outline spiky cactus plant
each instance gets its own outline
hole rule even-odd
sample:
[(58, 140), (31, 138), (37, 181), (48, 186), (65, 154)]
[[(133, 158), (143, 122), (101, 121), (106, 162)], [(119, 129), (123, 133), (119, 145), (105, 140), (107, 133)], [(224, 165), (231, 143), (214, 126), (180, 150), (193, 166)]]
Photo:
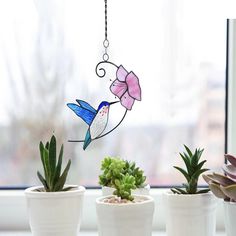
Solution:
[(203, 168), (204, 163), (205, 164), (206, 160), (200, 161), (201, 156), (204, 150), (205, 149), (195, 149), (194, 153), (185, 145), (184, 145), (186, 152), (180, 153), (180, 155), (184, 162), (187, 169), (183, 169), (177, 166), (174, 166), (174, 168), (181, 172), (184, 176), (187, 181), (187, 183), (183, 184), (183, 188), (173, 188), (170, 190), (174, 193), (179, 194), (196, 194), (205, 193), (209, 191), (210, 190), (209, 188), (200, 190), (198, 190), (198, 180), (201, 174), (208, 170), (209, 169)]
[(65, 184), (68, 172), (70, 168), (71, 162), (71, 160), (69, 160), (62, 174), (61, 175), (61, 170), (63, 155), (63, 145), (61, 146), (59, 156), (57, 161), (56, 148), (56, 138), (53, 134), (49, 143), (48, 141), (45, 146), (42, 142), (40, 142), (39, 147), (42, 165), (43, 165), (44, 173), (44, 178), (42, 175), (38, 170), (37, 175), (39, 179), (42, 183), (46, 192), (49, 192), (66, 191), (72, 188), (70, 187), (64, 188), (64, 184)]
[(224, 164), (222, 168), (226, 176), (218, 173), (213, 173), (205, 175), (203, 175), (204, 180), (209, 184), (209, 187), (213, 193), (216, 197), (224, 199), (226, 201), (236, 202), (236, 157), (233, 156), (229, 154), (225, 154), (225, 157), (229, 164)]

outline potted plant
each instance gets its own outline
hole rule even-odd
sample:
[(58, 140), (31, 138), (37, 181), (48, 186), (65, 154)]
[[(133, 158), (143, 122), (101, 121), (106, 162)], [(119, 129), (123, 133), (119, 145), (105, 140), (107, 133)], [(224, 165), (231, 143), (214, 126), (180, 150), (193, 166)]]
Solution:
[(41, 141), (39, 145), (40, 154), (44, 172), (44, 177), (38, 170), (37, 174), (39, 179), (42, 183), (42, 186), (30, 187), (25, 190), (27, 201), (29, 216), (31, 230), (34, 236), (76, 236), (80, 226), (84, 191), (85, 193), (85, 187), (73, 185), (67, 186), (65, 184), (68, 172), (71, 164), (71, 160), (69, 160), (63, 172), (61, 174), (63, 155), (63, 145), (61, 146), (58, 159), (56, 152), (56, 138), (53, 134), (50, 141), (44, 145)]
[(137, 167), (135, 162), (131, 162), (115, 157), (105, 157), (102, 161), (101, 167), (102, 173), (99, 177), (99, 184), (102, 186), (102, 190), (103, 196), (112, 195), (115, 190), (115, 182), (117, 179), (120, 180), (122, 179), (124, 175), (128, 174), (134, 177), (135, 179), (135, 187), (136, 188), (132, 189), (132, 194), (149, 195), (150, 186), (149, 185), (145, 183), (146, 179), (146, 176), (144, 176), (144, 171)]
[(205, 175), (203, 175), (204, 180), (209, 184), (209, 187), (213, 193), (216, 197), (224, 200), (225, 216), (225, 227), (227, 235), (228, 236), (235, 236), (236, 228), (235, 220), (236, 216), (236, 157), (233, 156), (225, 153), (225, 157), (229, 164), (224, 164), (222, 169), (226, 175), (226, 176), (219, 173), (213, 173)]
[(134, 190), (136, 187), (135, 177), (127, 173), (119, 179), (115, 179), (114, 184), (115, 192), (114, 190), (114, 195), (104, 196), (96, 199), (96, 206), (98, 222), (98, 228), (99, 236), (129, 236), (133, 235), (138, 236), (151, 236), (152, 228), (152, 222), (154, 210), (154, 202), (153, 198), (147, 195), (132, 195), (130, 190)]
[(203, 168), (203, 167), (207, 160), (200, 161), (203, 151), (203, 149), (197, 149), (193, 152), (186, 146), (184, 145), (186, 151), (180, 154), (180, 155), (184, 162), (186, 169), (176, 166), (173, 167), (182, 173), (188, 183), (183, 184), (182, 188), (172, 188), (171, 190), (164, 194), (167, 209), (166, 228), (168, 236), (213, 236), (215, 233), (215, 218), (216, 200), (213, 194), (209, 192), (209, 188), (203, 189), (199, 189), (198, 184), (198, 180), (201, 174), (209, 169)]

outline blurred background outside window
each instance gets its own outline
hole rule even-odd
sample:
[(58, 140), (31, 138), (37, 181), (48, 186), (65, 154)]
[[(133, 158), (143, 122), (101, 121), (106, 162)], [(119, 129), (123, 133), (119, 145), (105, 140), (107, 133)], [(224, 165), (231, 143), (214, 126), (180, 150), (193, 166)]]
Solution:
[[(150, 184), (159, 186), (183, 183), (182, 177), (172, 166), (182, 164), (178, 152), (183, 150), (183, 143), (192, 148), (200, 147), (205, 149), (203, 157), (208, 160), (208, 167), (218, 169), (224, 160), (225, 87), (226, 20), (218, 17), (213, 8), (209, 17), (209, 11), (202, 11), (201, 6), (187, 0), (180, 1), (176, 0), (130, 0), (108, 1), (108, 31), (110, 60), (118, 64), (123, 64), (127, 70), (132, 70), (138, 75), (142, 89), (142, 102), (136, 102), (121, 126), (108, 136), (95, 141), (84, 152), (80, 143), (68, 143), (67, 139), (83, 139), (87, 128), (86, 124), (67, 107), (66, 103), (81, 99), (87, 101), (96, 108), (102, 100), (110, 101), (114, 98), (109, 91), (109, 78), (103, 79), (98, 78), (95, 73), (95, 66), (102, 59), (104, 34), (104, 0), (77, 1), (73, 0), (11, 0), (0, 2), (0, 182), (0, 186), (23, 186), (37, 184), (36, 170), (41, 169), (38, 147), (39, 140), (47, 141), (54, 131), (60, 143), (65, 143), (65, 158), (71, 158), (73, 162), (69, 182), (90, 186), (98, 185), (100, 162), (106, 156), (111, 155), (135, 161), (144, 169)], [(110, 127), (114, 126), (119, 118), (119, 111), (114, 108), (110, 113)], [(114, 80), (114, 71), (109, 74)]]

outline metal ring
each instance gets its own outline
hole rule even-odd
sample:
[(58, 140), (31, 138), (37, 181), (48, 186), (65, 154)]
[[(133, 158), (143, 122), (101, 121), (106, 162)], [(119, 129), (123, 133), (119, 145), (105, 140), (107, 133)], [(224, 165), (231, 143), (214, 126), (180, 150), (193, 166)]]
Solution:
[(110, 47), (109, 46), (109, 42), (108, 39), (105, 39), (103, 42), (103, 46), (106, 48)]
[(103, 54), (103, 59), (104, 61), (108, 61), (109, 59), (109, 55), (106, 53)]

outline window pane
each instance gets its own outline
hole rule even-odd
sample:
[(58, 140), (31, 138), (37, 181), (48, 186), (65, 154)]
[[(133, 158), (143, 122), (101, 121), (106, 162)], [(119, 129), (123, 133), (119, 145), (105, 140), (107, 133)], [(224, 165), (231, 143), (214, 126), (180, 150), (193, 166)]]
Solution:
[[(65, 159), (71, 158), (73, 162), (69, 182), (92, 186), (97, 184), (101, 159), (108, 155), (116, 156), (135, 161), (145, 170), (150, 184), (155, 185), (179, 184), (184, 180), (172, 166), (182, 164), (178, 152), (183, 150), (183, 143), (192, 148), (200, 147), (205, 149), (203, 157), (208, 160), (208, 168), (219, 168), (223, 162), (224, 145), (225, 95), (225, 65), (226, 21), (217, 16), (217, 11), (211, 8), (212, 17), (202, 11), (202, 6), (188, 1), (124, 0), (108, 2), (108, 31), (110, 60), (119, 65), (123, 64), (128, 70), (133, 70), (139, 77), (142, 90), (142, 102), (136, 101), (132, 110), (128, 114), (122, 125), (111, 134), (101, 139), (94, 141), (84, 152), (81, 143), (68, 143), (67, 139), (83, 139), (88, 127), (66, 107), (66, 103), (81, 99), (87, 101), (95, 107), (103, 100), (113, 101), (115, 97), (109, 92), (110, 78), (115, 78), (115, 72), (107, 68), (109, 77), (101, 79), (97, 77), (94, 70), (97, 63), (101, 60), (103, 51), (102, 44), (104, 37), (104, 11), (103, 1), (80, 1), (66, 0), (51, 1), (14, 0), (0, 2), (0, 155), (1, 159), (0, 172), (0, 186), (32, 185), (37, 183), (36, 170), (41, 169), (38, 147), (39, 140), (47, 141), (54, 131), (60, 142), (65, 144)], [(110, 110), (109, 127), (113, 127), (120, 118), (120, 110), (115, 108)]]

